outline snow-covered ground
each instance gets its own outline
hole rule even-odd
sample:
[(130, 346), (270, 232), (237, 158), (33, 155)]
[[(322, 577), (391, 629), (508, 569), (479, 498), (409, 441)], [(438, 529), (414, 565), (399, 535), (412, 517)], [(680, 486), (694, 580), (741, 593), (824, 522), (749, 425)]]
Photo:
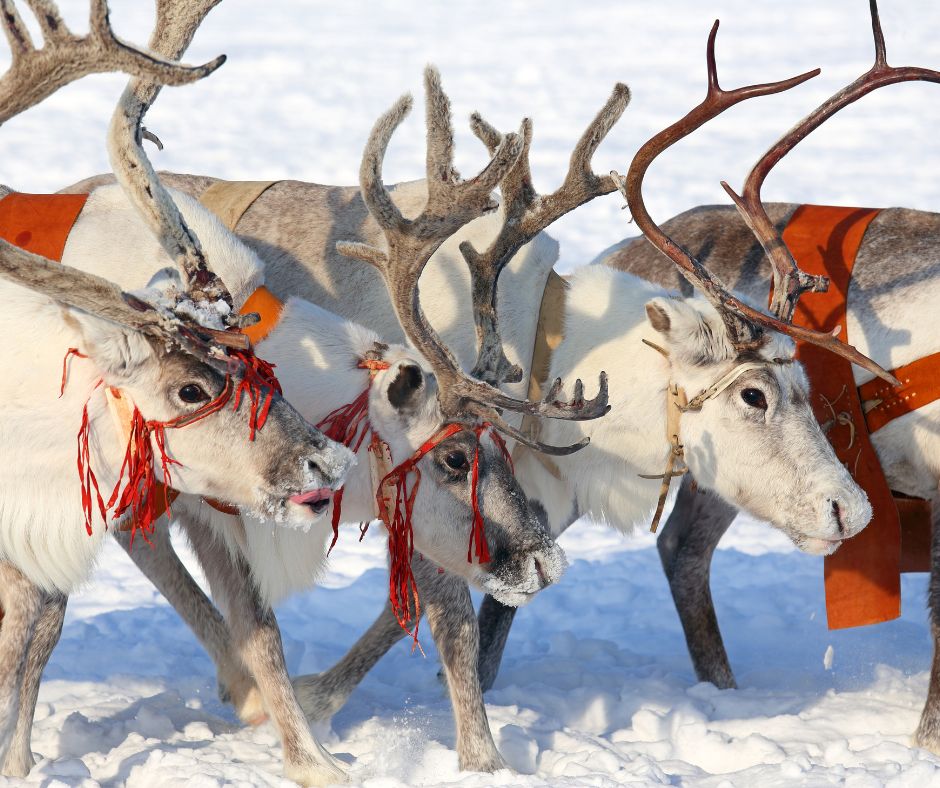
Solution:
[[(741, 689), (723, 692), (696, 683), (651, 537), (624, 538), (582, 521), (562, 538), (572, 563), (565, 578), (517, 615), (497, 684), (485, 698), (497, 743), (519, 775), (458, 773), (450, 708), (436, 680), (435, 650), (425, 634), (426, 661), (401, 644), (370, 674), (323, 734), (329, 749), (351, 765), (352, 781), (371, 786), (610, 785), (915, 787), (940, 784), (940, 758), (907, 746), (926, 694), (930, 651), (924, 606), (925, 575), (903, 577), (903, 618), (877, 627), (828, 633), (825, 625), (821, 560), (797, 553), (765, 527), (740, 519), (714, 559), (712, 586), (724, 637)], [(455, 105), (459, 164), (466, 175), (484, 163), (483, 150), (464, 123), (472, 109), (507, 130), (527, 114), (535, 120), (533, 167), (537, 187), (549, 191), (562, 181), (570, 149), (618, 79), (630, 83), (635, 99), (594, 159), (597, 171), (625, 170), (640, 143), (691, 108), (704, 93), (704, 45), (711, 22), (719, 16), (718, 63), (725, 87), (780, 79), (821, 65), (823, 75), (790, 93), (740, 105), (668, 153), (648, 177), (648, 205), (660, 220), (700, 203), (727, 201), (717, 182), (739, 184), (758, 154), (799, 117), (870, 66), (872, 53), (866, 2), (842, 0), (674, 0), (602, 2), (483, 0), (474, 3), (258, 2), (227, 0), (209, 16), (186, 60), (199, 63), (225, 51), (231, 59), (219, 72), (195, 87), (165, 90), (147, 121), (168, 148), (151, 156), (157, 167), (236, 179), (289, 178), (341, 184), (355, 183), (362, 145), (374, 119), (405, 89), (420, 95), (422, 66), (437, 63)], [(212, 664), (175, 614), (112, 544), (102, 558), (96, 584), (72, 599), (62, 640), (44, 677), (32, 746), (44, 758), (25, 784), (145, 786), (286, 785), (274, 728), (245, 729), (217, 702)], [(920, 84), (887, 88), (844, 112), (800, 146), (767, 181), (765, 199), (936, 209), (940, 204), (937, 86)], [(49, 191), (107, 168), (103, 133), (124, 79), (111, 75), (84, 79), (0, 130), (0, 181), (23, 191)], [(278, 611), (291, 671), (314, 672), (330, 666), (378, 614), (386, 586), (381, 538), (358, 544), (350, 531), (340, 541), (326, 587), (292, 600)], [(889, 63), (940, 67), (940, 15), (934, 2), (882, 0)], [(633, 231), (616, 195), (571, 213), (552, 230), (562, 243), (561, 271), (586, 260)], [(394, 138), (386, 170), (388, 181), (421, 177), (424, 145), (420, 109)], [(114, 26), (126, 39), (144, 41), (151, 23), (149, 3), (112, 0)], [(83, 29), (85, 0), (60, 3), (73, 29)]]

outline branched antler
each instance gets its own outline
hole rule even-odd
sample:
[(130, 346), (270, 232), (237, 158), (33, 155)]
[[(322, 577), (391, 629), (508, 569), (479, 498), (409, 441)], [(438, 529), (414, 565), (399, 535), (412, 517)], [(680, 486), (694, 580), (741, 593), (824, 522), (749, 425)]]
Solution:
[(558, 418), (587, 419), (603, 415), (607, 409), (607, 377), (601, 373), (600, 393), (592, 402), (582, 402), (580, 381), (576, 387), (576, 398), (570, 403), (553, 401), (560, 387), (560, 381), (543, 403), (514, 400), (488, 384), (467, 375), (426, 319), (419, 301), (418, 280), (428, 260), (445, 240), (470, 221), (496, 206), (489, 195), (518, 162), (524, 142), (515, 134), (507, 134), (495, 148), (490, 162), (473, 180), (458, 181), (453, 165), (453, 142), (449, 102), (440, 85), (440, 75), (432, 66), (425, 70), (428, 141), (427, 168), (429, 198), (422, 214), (412, 221), (403, 218), (382, 181), (382, 165), (390, 137), (411, 109), (412, 99), (405, 95), (377, 121), (367, 143), (360, 172), (362, 195), (373, 217), (387, 236), (388, 253), (363, 244), (341, 242), (336, 245), (339, 253), (366, 261), (380, 270), (389, 290), (396, 313), (407, 336), (431, 366), (438, 381), (440, 407), (447, 418), (455, 420), (482, 418), (531, 448), (553, 454), (568, 454), (587, 444), (587, 439), (567, 448), (542, 445), (508, 425), (497, 411), (503, 409)]
[(191, 354), (223, 372), (228, 372), (229, 362), (221, 348), (225, 346), (244, 348), (247, 344), (243, 335), (209, 329), (184, 323), (172, 312), (159, 306), (145, 302), (103, 278), (47, 259), (0, 240), (0, 277), (21, 286), (29, 288), (103, 318), (178, 345)]
[(26, 0), (38, 22), (44, 39), (44, 47), (37, 49), (12, 0), (0, 0), (0, 12), (5, 33), (11, 49), (12, 62), (9, 70), (0, 80), (0, 124), (40, 102), (65, 85), (91, 73), (122, 71), (160, 84), (181, 85), (196, 81), (210, 74), (224, 62), (224, 56), (198, 67), (183, 66), (168, 58), (129, 45), (114, 35), (110, 25), (106, 0), (91, 0), (90, 30), (87, 36), (79, 37), (70, 33), (52, 0)]
[(724, 181), (722, 185), (735, 203), (742, 216), (762, 245), (773, 266), (773, 293), (770, 310), (780, 320), (791, 322), (798, 298), (805, 292), (826, 292), (829, 284), (828, 278), (807, 275), (800, 270), (763, 208), (759, 191), (770, 170), (799, 142), (837, 112), (871, 92), (885, 86), (899, 82), (914, 81), (940, 82), (940, 72), (916, 67), (891, 67), (886, 64), (885, 43), (875, 0), (870, 0), (870, 9), (875, 47), (875, 63), (870, 70), (834, 95), (795, 125), (765, 153), (747, 176), (742, 196), (737, 195)]
[[(560, 217), (598, 196), (612, 193), (617, 187), (612, 177), (594, 174), (591, 162), (594, 152), (624, 112), (630, 100), (628, 85), (618, 83), (609, 99), (582, 135), (571, 155), (569, 169), (562, 186), (550, 195), (539, 195), (534, 187), (529, 162), (529, 153), (532, 137), (532, 121), (524, 118), (520, 132), (523, 140), (522, 156), (500, 185), (503, 202), (504, 221), (500, 233), (485, 252), (479, 254), (469, 241), (461, 242), (460, 249), (470, 269), (474, 315), (479, 343), (478, 359), (471, 375), (494, 385), (521, 380), (522, 370), (506, 359), (499, 335), (496, 313), (496, 291), (499, 274), (520, 248)], [(493, 155), (503, 136), (486, 122), (477, 112), (471, 116), (471, 129)]]
[[(119, 181), (137, 210), (180, 271), (183, 285), (194, 300), (223, 300), (233, 308), (231, 296), (223, 282), (211, 269), (196, 235), (187, 225), (174, 202), (160, 181), (142, 147), (143, 117), (160, 93), (160, 85), (136, 78), (130, 81), (114, 113), (108, 134), (108, 148), (112, 166)], [(158, 2), (157, 23), (150, 42), (151, 47), (172, 60), (179, 58), (188, 47), (196, 30), (206, 15), (221, 0), (204, 0), (182, 4), (168, 0)], [(242, 322), (232, 313), (231, 323), (240, 326)]]
[[(190, 68), (173, 62), (182, 55), (204, 16), (220, 0), (204, 0), (183, 5), (176, 0), (158, 0), (158, 22), (150, 46), (164, 50), (162, 55), (134, 48), (118, 40), (110, 29), (106, 0), (92, 0), (91, 33), (82, 39), (70, 34), (51, 0), (27, 0), (40, 25), (46, 46), (37, 51), (11, 0), (0, 0), (0, 10), (14, 55), (10, 71), (0, 79), (0, 123), (39, 102), (59, 88), (87, 74), (104, 71), (125, 70), (140, 77), (170, 84), (185, 84), (208, 75), (226, 60), (223, 56), (202, 67)], [(101, 278), (30, 253), (0, 239), (0, 277), (45, 294), (77, 308), (180, 346), (192, 355), (226, 372), (230, 364), (223, 347), (248, 347), (244, 336), (204, 326), (161, 305), (148, 303)], [(141, 153), (125, 167), (137, 171), (131, 178), (132, 187), (124, 186), (130, 194), (145, 193), (150, 199), (168, 202), (178, 219), (178, 212)], [(138, 79), (131, 83), (149, 88), (148, 100), (132, 107), (125, 116), (118, 109), (131, 140), (127, 147), (139, 149), (140, 117), (159, 90), (152, 82), (144, 83)], [(218, 298), (228, 293), (221, 284), (211, 291), (212, 280), (193, 267), (198, 286), (189, 294), (195, 302), (209, 295)], [(187, 236), (186, 226), (172, 228), (172, 217), (163, 219), (167, 235)], [(191, 245), (198, 251), (198, 242), (193, 238)]]
[[(707, 48), (708, 90), (705, 100), (682, 119), (655, 136), (640, 149), (633, 161), (623, 187), (632, 214), (637, 224), (651, 242), (677, 264), (687, 278), (715, 307), (722, 318), (736, 347), (753, 347), (760, 341), (761, 329), (773, 330), (826, 348), (896, 385), (897, 381), (877, 364), (837, 338), (839, 327), (831, 333), (818, 332), (770, 317), (739, 301), (716, 275), (676, 244), (655, 224), (646, 210), (641, 193), (643, 178), (651, 162), (666, 149), (730, 107), (748, 98), (782, 92), (818, 75), (819, 69), (776, 83), (756, 85), (729, 91), (722, 90), (718, 83), (714, 46), (718, 25), (716, 20), (709, 36)], [(814, 283), (814, 289), (822, 284)]]

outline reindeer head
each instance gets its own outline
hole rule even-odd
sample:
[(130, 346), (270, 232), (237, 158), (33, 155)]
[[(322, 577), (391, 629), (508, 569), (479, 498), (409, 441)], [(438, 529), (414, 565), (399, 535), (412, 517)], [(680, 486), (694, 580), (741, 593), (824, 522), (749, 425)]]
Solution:
[[(535, 515), (513, 474), (504, 445), (489, 428), (480, 432), (468, 426), (436, 443), (416, 464), (422, 478), (414, 502), (413, 517), (414, 549), (503, 602), (515, 606), (527, 603), (536, 592), (560, 579), (567, 564), (563, 554)], [(373, 427), (390, 446), (393, 458), (410, 458), (428, 439), (444, 428), (446, 420), (439, 403), (438, 381), (427, 365), (405, 349), (395, 347), (384, 354), (391, 367), (377, 376), (370, 395), (370, 416)], [(482, 535), (487, 547), (488, 562), (473, 553), (475, 506), (482, 520)]]
[(742, 352), (731, 340), (720, 316), (703, 298), (684, 300), (658, 297), (645, 305), (649, 321), (658, 333), (657, 341), (669, 354), (670, 379), (692, 398), (740, 371), (720, 392), (702, 402), (699, 410), (688, 410), (680, 416), (680, 437), (686, 463), (697, 483), (738, 507), (784, 531), (800, 549), (813, 554), (831, 554), (844, 539), (858, 533), (871, 519), (871, 508), (865, 495), (839, 460), (819, 426), (809, 404), (809, 385), (801, 364), (792, 361), (796, 342), (778, 333), (764, 335), (758, 346)]
[[(351, 452), (330, 440), (304, 420), (276, 391), (272, 392), (268, 412), (261, 429), (252, 429), (252, 403), (248, 394), (236, 395), (247, 370), (229, 373), (143, 333), (71, 307), (64, 310), (66, 321), (80, 332), (79, 346), (94, 364), (102, 385), (120, 391), (139, 411), (144, 422), (169, 425), (209, 409), (209, 415), (163, 431), (173, 488), (223, 500), (270, 519), (304, 525), (325, 514), (333, 491), (339, 488), (354, 460)], [(118, 480), (125, 447), (121, 444), (119, 452), (104, 452), (94, 458), (95, 471), (110, 488)], [(81, 397), (88, 397), (87, 386), (71, 393), (78, 381), (70, 380), (66, 390), (79, 414)], [(96, 426), (98, 431), (114, 431), (107, 415)]]
[[(36, 12), (48, 46), (37, 52), (12, 4), (6, 14), (13, 51), (12, 67), (0, 86), (0, 122), (26, 109), (66, 83), (92, 71), (123, 69), (135, 75), (118, 104), (108, 133), (109, 152), (119, 182), (178, 269), (170, 275), (163, 271), (140, 293), (126, 293), (109, 281), (59, 264), (0, 241), (0, 277), (64, 304), (61, 316), (74, 335), (45, 325), (61, 344), (62, 357), (71, 355), (70, 342), (95, 363), (86, 373), (101, 383), (70, 388), (68, 396), (83, 398), (79, 456), (86, 524), (91, 531), (91, 486), (98, 487), (92, 466), (97, 458), (98, 474), (115, 479), (114, 493), (107, 507), (98, 496), (100, 515), (115, 502), (118, 516), (144, 502), (145, 526), (149, 521), (158, 460), (164, 477), (186, 491), (213, 496), (275, 518), (307, 522), (322, 514), (353, 461), (350, 451), (329, 441), (299, 416), (281, 397), (269, 367), (252, 355), (245, 337), (228, 330), (256, 323), (258, 317), (234, 314), (249, 293), (231, 292), (212, 269), (197, 239), (156, 177), (142, 148), (143, 116), (161, 90), (156, 82), (182, 84), (209, 75), (225, 58), (195, 69), (176, 64), (214, 0), (206, 0), (179, 7), (160, 2), (151, 47), (163, 54), (137, 50), (115, 39), (108, 23), (106, 2), (93, 2), (92, 31), (84, 40), (70, 35), (51, 2), (39, 4), (43, 13)], [(129, 438), (124, 449), (102, 408), (105, 389), (124, 402)], [(128, 481), (117, 501), (124, 473)]]

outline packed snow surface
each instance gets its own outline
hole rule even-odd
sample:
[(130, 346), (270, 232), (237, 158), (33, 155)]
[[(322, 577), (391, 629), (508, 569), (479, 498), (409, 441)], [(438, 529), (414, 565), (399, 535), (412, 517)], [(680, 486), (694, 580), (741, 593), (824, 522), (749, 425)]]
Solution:
[[(450, 707), (437, 681), (436, 651), (425, 633), (426, 660), (399, 643), (320, 733), (330, 750), (350, 765), (351, 782), (368, 786), (612, 786), (616, 785), (904, 787), (940, 785), (940, 758), (908, 745), (926, 695), (930, 654), (923, 575), (904, 576), (902, 619), (874, 627), (829, 633), (825, 624), (821, 559), (800, 554), (766, 527), (740, 518), (714, 558), (711, 588), (740, 690), (722, 691), (696, 682), (651, 536), (627, 541), (600, 526), (581, 521), (561, 539), (572, 565), (563, 579), (517, 615), (499, 677), (485, 699), (496, 742), (517, 773), (459, 773)], [(470, 135), (465, 118), (475, 109), (503, 131), (530, 115), (536, 127), (531, 159), (536, 186), (546, 193), (562, 182), (571, 148), (619, 79), (630, 83), (634, 101), (594, 158), (596, 171), (625, 170), (642, 142), (692, 108), (705, 93), (704, 44), (714, 18), (722, 18), (717, 47), (720, 80), (724, 87), (782, 79), (820, 66), (823, 75), (786, 94), (745, 102), (675, 147), (651, 168), (646, 187), (650, 212), (661, 220), (701, 203), (727, 202), (719, 180), (738, 186), (760, 153), (802, 115), (871, 66), (873, 48), (864, 0), (598, 2), (486, 0), (472, 3), (258, 2), (227, 0), (206, 21), (186, 59), (193, 64), (226, 52), (229, 63), (198, 86), (164, 90), (146, 122), (167, 150), (148, 149), (157, 168), (237, 179), (290, 178), (334, 184), (355, 184), (362, 147), (373, 121), (405, 90), (420, 96), (424, 63), (436, 63), (454, 103), (459, 168), (468, 176), (485, 164), (483, 146)], [(283, 786), (280, 746), (272, 725), (245, 729), (216, 697), (213, 665), (177, 616), (114, 545), (108, 545), (94, 584), (72, 599), (62, 639), (44, 676), (32, 745), (42, 759), (24, 784), (50, 786)], [(939, 163), (940, 101), (934, 84), (890, 86), (853, 105), (806, 140), (774, 170), (764, 189), (765, 200), (935, 209), (940, 203), (940, 181), (924, 172)], [(108, 119), (125, 80), (111, 75), (86, 78), (3, 126), (0, 181), (22, 191), (51, 191), (108, 168), (103, 141)], [(278, 612), (291, 672), (319, 672), (339, 658), (380, 611), (386, 589), (383, 540), (345, 531), (332, 558), (333, 573), (323, 589), (290, 600)], [(889, 63), (940, 68), (940, 15), (934, 2), (882, 0)], [(561, 272), (635, 232), (615, 194), (570, 214), (551, 230), (562, 243)], [(419, 107), (394, 136), (384, 172), (387, 183), (423, 177), (424, 136)], [(113, 25), (127, 40), (145, 42), (152, 20), (149, 3), (113, 0)], [(63, 13), (75, 32), (85, 29), (86, 0), (62, 1)]]

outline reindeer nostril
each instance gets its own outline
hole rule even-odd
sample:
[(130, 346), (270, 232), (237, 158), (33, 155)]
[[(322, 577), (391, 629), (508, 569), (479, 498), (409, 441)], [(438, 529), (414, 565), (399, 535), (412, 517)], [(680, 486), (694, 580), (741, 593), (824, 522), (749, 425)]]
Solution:
[(544, 588), (551, 584), (546, 575), (542, 565), (538, 558), (534, 558), (534, 565), (539, 577), (540, 581), (540, 587)]
[(835, 518), (840, 536), (845, 536), (845, 529), (841, 519), (841, 513), (840, 508), (838, 502), (834, 501), (832, 503), (832, 511)]
[(308, 459), (306, 462), (306, 469), (308, 473), (312, 475), (318, 475), (322, 478), (324, 478), (324, 475), (320, 467), (312, 460)]

